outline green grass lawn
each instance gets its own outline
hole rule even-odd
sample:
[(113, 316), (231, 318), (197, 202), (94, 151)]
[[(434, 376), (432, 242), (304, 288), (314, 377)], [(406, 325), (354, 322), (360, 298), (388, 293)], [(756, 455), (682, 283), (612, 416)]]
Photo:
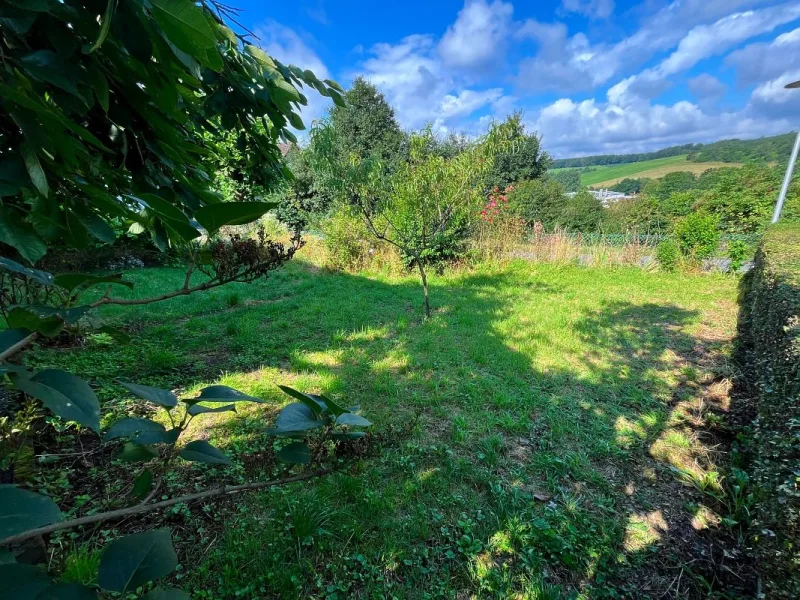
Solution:
[[(342, 473), (308, 483), (241, 496), (221, 503), (183, 507), (144, 521), (172, 526), (182, 566), (177, 582), (197, 598), (497, 598), (618, 597), (657, 598), (671, 589), (681, 597), (705, 597), (707, 554), (704, 528), (718, 522), (709, 497), (679, 482), (671, 465), (699, 474), (715, 469), (714, 439), (703, 433), (709, 408), (724, 401), (726, 387), (717, 375), (727, 355), (736, 317), (734, 278), (651, 273), (635, 269), (598, 269), (521, 263), (432, 277), (434, 316), (428, 323), (421, 320), (421, 290), (415, 277), (331, 274), (296, 261), (263, 283), (238, 285), (144, 307), (106, 308), (105, 316), (128, 329), (137, 343), (122, 347), (91, 338), (83, 348), (38, 350), (30, 358), (38, 365), (61, 366), (87, 377), (113, 415), (125, 414), (133, 404), (114, 378), (189, 391), (203, 383), (222, 382), (270, 401), (238, 412), (210, 416), (195, 429), (237, 460), (232, 470), (186, 465), (180, 480), (166, 484), (164, 495), (206, 486), (221, 476), (236, 481), (280, 475), (286, 469), (270, 459), (273, 441), (262, 430), (287, 400), (275, 384), (286, 384), (360, 405), (378, 432), (416, 422), (410, 434), (384, 443), (379, 454), (361, 459)], [(179, 269), (161, 268), (132, 271), (136, 296), (147, 296), (183, 284)], [(83, 510), (108, 507), (126, 482), (100, 480)], [(77, 542), (61, 537), (67, 550)]]

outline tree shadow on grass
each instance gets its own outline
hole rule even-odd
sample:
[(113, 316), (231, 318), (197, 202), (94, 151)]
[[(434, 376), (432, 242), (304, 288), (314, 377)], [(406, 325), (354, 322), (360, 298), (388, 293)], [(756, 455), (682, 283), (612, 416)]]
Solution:
[[(714, 590), (749, 592), (751, 581), (737, 574), (738, 562), (710, 532), (718, 526), (719, 502), (679, 481), (714, 471), (720, 459), (719, 440), (705, 432), (706, 411), (725, 408), (726, 385), (713, 374), (726, 339), (691, 332), (701, 314), (670, 304), (613, 299), (599, 306), (537, 316), (535, 307), (563, 301), (570, 285), (548, 285), (517, 272), (462, 276), (432, 290), (438, 308), (432, 321), (422, 323), (418, 310), (419, 288), (411, 282), (391, 285), (359, 277), (336, 275), (336, 294), (306, 294), (297, 312), (361, 317), (356, 328), (332, 331), (285, 348), (291, 371), (315, 375), (305, 381), (317, 390), (358, 402), (378, 424), (407, 419), (418, 410), (423, 415), (419, 434), (401, 450), (372, 463), (360, 474), (362, 495), (342, 495), (338, 477), (316, 485), (332, 496), (342, 512), (341, 536), (351, 530), (359, 541), (352, 550), (380, 563), (388, 555), (399, 561), (390, 577), (408, 598), (444, 579), (458, 591), (502, 597), (536, 584), (537, 576), (592, 597), (706, 597)], [(335, 564), (348, 558), (323, 540), (310, 562), (325, 572), (324, 580), (350, 586)], [(376, 594), (386, 581), (361, 582)]]
[[(360, 405), (378, 427), (423, 415), (415, 437), (360, 466), (357, 477), (342, 474), (313, 484), (315, 500), (336, 509), (337, 521), (300, 556), (291, 543), (261, 560), (237, 567), (237, 536), (287, 536), (275, 493), (252, 498), (258, 510), (203, 560), (230, 564), (230, 586), (259, 580), (274, 596), (320, 593), (329, 586), (346, 596), (383, 597), (389, 588), (400, 597), (448, 596), (461, 593), (500, 597), (533, 591), (542, 579), (591, 597), (706, 597), (713, 588), (732, 588), (736, 577), (721, 577), (727, 560), (703, 527), (714, 526), (713, 504), (706, 495), (680, 483), (671, 466), (699, 475), (716, 468), (715, 439), (703, 437), (704, 410), (725, 396), (724, 386), (711, 374), (726, 339), (693, 332), (702, 314), (671, 304), (625, 298), (626, 290), (597, 290), (566, 277), (547, 284), (531, 270), (511, 269), (437, 279), (431, 293), (437, 311), (431, 321), (421, 321), (420, 288), (412, 279), (395, 284), (351, 275), (288, 276), (279, 302), (259, 303), (261, 291), (251, 289), (240, 307), (205, 317), (194, 342), (233, 323), (238, 329), (232, 340), (213, 340), (226, 349), (214, 357), (214, 372), (229, 372), (224, 381), (275, 402), (210, 422), (202, 433), (230, 450), (259, 448), (269, 443), (258, 426), (286, 400), (274, 386), (279, 383), (330, 394)], [(225, 595), (218, 580), (199, 577), (192, 584)], [(206, 370), (178, 382), (185, 387)], [(290, 492), (303, 498), (307, 485)], [(179, 337), (191, 320), (172, 332)]]

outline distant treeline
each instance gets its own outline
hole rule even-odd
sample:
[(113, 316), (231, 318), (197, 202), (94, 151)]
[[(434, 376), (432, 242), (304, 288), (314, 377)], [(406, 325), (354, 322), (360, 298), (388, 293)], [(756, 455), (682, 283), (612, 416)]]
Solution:
[(687, 154), (687, 160), (695, 162), (770, 162), (785, 163), (788, 159), (794, 139), (795, 133), (781, 135), (750, 140), (741, 140), (737, 139), (723, 140), (709, 144), (688, 144), (669, 147), (653, 152), (646, 153), (599, 155), (554, 160), (552, 168), (579, 168), (594, 166), (639, 162)]

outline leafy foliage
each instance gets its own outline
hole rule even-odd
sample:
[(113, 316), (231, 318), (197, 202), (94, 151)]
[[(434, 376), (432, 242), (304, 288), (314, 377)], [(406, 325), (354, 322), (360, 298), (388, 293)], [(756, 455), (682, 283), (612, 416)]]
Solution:
[(766, 593), (777, 598), (795, 598), (800, 592), (800, 583), (793, 559), (800, 530), (800, 498), (797, 493), (800, 477), (795, 466), (798, 459), (797, 428), (799, 423), (800, 357), (800, 227), (796, 224), (779, 224), (768, 228), (756, 256), (754, 269), (743, 278), (741, 284), (742, 299), (739, 320), (736, 356), (751, 384), (757, 416), (751, 427), (751, 439), (747, 445), (751, 462), (750, 475), (763, 501), (758, 504), (753, 523), (755, 533), (753, 541), (759, 554), (767, 583)]
[(656, 259), (663, 270), (669, 272), (673, 272), (678, 269), (680, 262), (680, 249), (676, 241), (672, 238), (668, 238), (657, 245), (656, 250)]
[(712, 255), (718, 247), (720, 235), (718, 228), (719, 218), (714, 215), (702, 213), (692, 213), (676, 222), (674, 229), (675, 236), (680, 249), (684, 256), (699, 259), (706, 258)]
[(576, 192), (580, 190), (582, 186), (581, 181), (581, 172), (577, 169), (566, 169), (562, 170), (550, 171), (548, 177), (562, 186), (565, 192)]
[(498, 152), (495, 157), (486, 179), (487, 187), (491, 188), (495, 187), (504, 188), (522, 181), (537, 179), (544, 177), (551, 162), (551, 158), (541, 147), (541, 141), (538, 135), (526, 132), (521, 113), (515, 113), (505, 121), (509, 143), (508, 147)]
[(405, 137), (396, 119), (394, 109), (389, 105), (384, 96), (377, 88), (362, 77), (356, 77), (352, 86), (344, 95), (344, 104), (331, 108), (330, 115), (330, 123), (334, 130), (342, 157), (355, 156), (362, 160), (371, 157), (382, 162), (385, 166), (392, 167), (401, 159)]
[(115, 239), (114, 224), (120, 220), (150, 232), (159, 247), (185, 242), (201, 236), (191, 219), (199, 211), (209, 211), (223, 199), (209, 187), (210, 174), (204, 161), (219, 150), (207, 139), (222, 127), (237, 137), (237, 144), (262, 170), (253, 176), (264, 182), (286, 176), (276, 141), (295, 139), (288, 127), (303, 127), (295, 110), (308, 101), (296, 88), (304, 84), (340, 102), (336, 82), (321, 82), (310, 72), (280, 64), (259, 49), (240, 40), (208, 5), (182, 0), (77, 3), (46, 0), (29, 3), (3, 0), (4, 26), (1, 33), (4, 49), (0, 79), (0, 134), (4, 142), (0, 158), (0, 176), (3, 204), (0, 208), (0, 241), (14, 248), (25, 259), (33, 263), (45, 254), (48, 243), (64, 238), (71, 246), (86, 247), (92, 238), (108, 243)]

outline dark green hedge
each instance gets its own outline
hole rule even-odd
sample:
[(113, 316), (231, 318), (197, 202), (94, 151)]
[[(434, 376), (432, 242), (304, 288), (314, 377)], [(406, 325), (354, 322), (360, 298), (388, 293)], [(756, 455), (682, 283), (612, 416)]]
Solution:
[(756, 417), (753, 422), (751, 444), (752, 451), (750, 472), (760, 494), (752, 530), (767, 598), (800, 598), (800, 224), (778, 224), (768, 229), (759, 248), (753, 270), (743, 279), (739, 331), (738, 357), (750, 388), (754, 392)]

